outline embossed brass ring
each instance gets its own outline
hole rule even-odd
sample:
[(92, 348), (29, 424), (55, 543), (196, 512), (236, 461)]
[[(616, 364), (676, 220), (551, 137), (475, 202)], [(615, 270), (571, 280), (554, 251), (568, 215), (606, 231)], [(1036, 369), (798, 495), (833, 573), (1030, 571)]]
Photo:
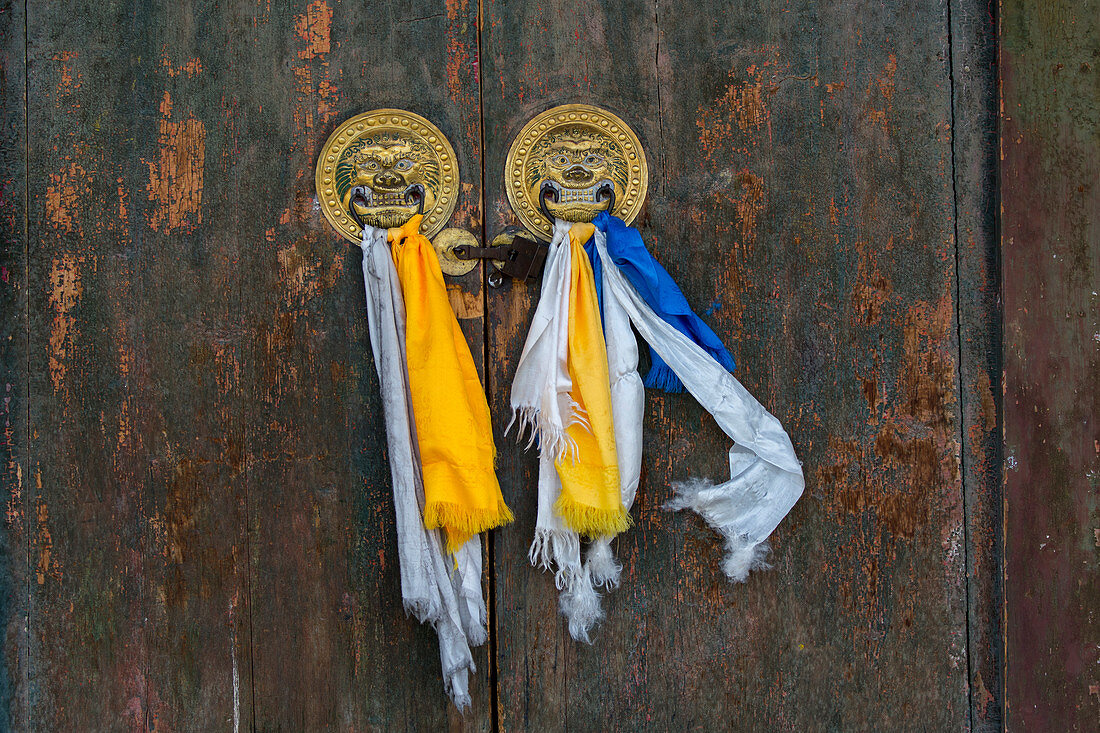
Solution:
[(541, 238), (550, 239), (554, 217), (569, 221), (590, 221), (605, 209), (629, 223), (636, 217), (644, 201), (648, 182), (648, 169), (644, 153), (635, 132), (613, 113), (590, 105), (570, 104), (553, 108), (538, 115), (526, 124), (511, 145), (505, 164), (505, 186), (512, 209), (527, 228)]
[(359, 242), (364, 224), (382, 228), (400, 226), (417, 213), (423, 213), (422, 234), (430, 238), (444, 228), (457, 203), (459, 175), (455, 153), (448, 140), (437, 127), (423, 117), (404, 110), (380, 109), (355, 116), (338, 127), (325, 143), (316, 168), (316, 191), (322, 211), (331, 225), (347, 239)]

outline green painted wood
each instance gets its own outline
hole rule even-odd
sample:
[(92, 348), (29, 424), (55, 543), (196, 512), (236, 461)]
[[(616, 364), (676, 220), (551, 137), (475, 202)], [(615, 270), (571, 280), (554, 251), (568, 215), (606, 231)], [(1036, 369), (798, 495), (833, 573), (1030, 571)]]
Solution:
[(26, 238), (26, 47), (24, 6), (18, 3), (0, 2), (0, 424), (0, 494), (5, 500), (4, 519), (0, 526), (0, 627), (3, 631), (4, 653), (0, 673), (0, 727), (8, 731), (27, 728), (28, 637), (26, 631), (28, 564), (26, 487), (29, 476), (24, 474), (29, 450), (27, 424), (28, 401), (26, 307), (27, 303)]
[(230, 113), (219, 92), (228, 44), (211, 44), (218, 21), (186, 3), (164, 10), (137, 4), (34, 4), (28, 9), (29, 128), (30, 132), (29, 369), (31, 451), (26, 468), (30, 543), (28, 730), (167, 729), (230, 729), (251, 719), (246, 488), (247, 446), (243, 443), (241, 361), (245, 346), (239, 261), (251, 243), (236, 236), (234, 221), (254, 214), (239, 201)]
[[(472, 678), (473, 709), (462, 719), (444, 695), (435, 631), (406, 617), (401, 605), (394, 515), (378, 385), (368, 339), (359, 248), (336, 237), (314, 204), (313, 167), (323, 142), (342, 119), (379, 107), (407, 108), (435, 122), (455, 147), (462, 183), (461, 198), (450, 224), (481, 232), (480, 127), (476, 73), (477, 38), (476, 5), (465, 3), (427, 10), (417, 3), (312, 2), (263, 6), (229, 27), (248, 75), (230, 87), (242, 155), (236, 172), (240, 180), (257, 182), (245, 199), (252, 212), (237, 229), (249, 245), (238, 267), (247, 294), (242, 310), (248, 329), (245, 349), (247, 470), (256, 725), (262, 730), (487, 728), (490, 724), (488, 648), (474, 650), (479, 673)], [(454, 300), (468, 307), (460, 320), (479, 364), (484, 363), (481, 274), (476, 271), (455, 283)], [(246, 61), (258, 51), (273, 55), (280, 63)]]
[(1003, 434), (1001, 392), (1001, 319), (1000, 244), (997, 234), (997, 143), (996, 2), (950, 1), (953, 96), (952, 111), (956, 254), (958, 274), (959, 382), (961, 413), (960, 441), (966, 530), (968, 664), (972, 731), (1001, 731), (1004, 713), (1003, 626), (1003, 499), (1002, 494)]
[[(33, 4), (29, 11), (30, 149), (29, 358), (20, 387), (29, 392), (31, 443), (22, 471), (29, 528), (29, 659), (9, 666), (26, 675), (26, 729), (81, 730), (125, 728), (298, 730), (489, 726), (488, 654), (479, 651), (474, 710), (462, 721), (443, 694), (435, 632), (407, 618), (401, 608), (394, 525), (378, 395), (367, 336), (358, 250), (329, 231), (313, 201), (313, 165), (320, 145), (340, 119), (377, 106), (405, 106), (434, 120), (452, 138), (465, 177), (456, 224), (480, 230), (480, 139), (476, 79), (476, 9), (462, 2), (432, 14), (404, 2), (373, 8), (318, 0), (310, 3)], [(480, 273), (454, 284), (474, 353), (483, 356)], [(21, 649), (9, 620), (8, 659)]]
[[(623, 586), (605, 599), (608, 618), (591, 648), (571, 641), (557, 612), (552, 577), (529, 570), (526, 554), (535, 514), (535, 456), (502, 451), (501, 473), (517, 526), (496, 535), (499, 690), (501, 729), (958, 730), (968, 725), (966, 539), (961, 476), (950, 75), (947, 7), (910, 2), (642, 4), (544, 3), (521, 7), (489, 0), (484, 3), (486, 188), (489, 234), (512, 222), (501, 185), (502, 160), (512, 137), (527, 118), (556, 102), (579, 101), (605, 105), (634, 125), (646, 148), (654, 178), (639, 224), (647, 243), (736, 353), (740, 379), (789, 429), (807, 471), (807, 494), (775, 535), (775, 569), (735, 588), (719, 574), (720, 542), (696, 517), (661, 513), (671, 480), (723, 472), (728, 445), (708, 416), (687, 397), (648, 395), (645, 466), (632, 529), (616, 543), (624, 567)], [(537, 291), (514, 285), (489, 297), (491, 382), (497, 424), (506, 424), (506, 395)]]
[(1100, 709), (1100, 654), (1096, 609), (1100, 601), (1100, 521), (1097, 496), (1100, 473), (1098, 310), (1100, 248), (1100, 2), (1084, 2), (1004, 0), (1001, 4), (1001, 233), (1004, 301), (1005, 549), (1007, 691), (1008, 730), (1095, 730)]

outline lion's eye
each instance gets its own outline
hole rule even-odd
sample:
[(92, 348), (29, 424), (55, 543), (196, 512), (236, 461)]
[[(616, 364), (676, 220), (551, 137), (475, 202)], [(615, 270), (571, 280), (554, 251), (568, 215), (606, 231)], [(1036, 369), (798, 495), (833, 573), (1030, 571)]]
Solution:
[(568, 165), (569, 161), (568, 157), (563, 154), (560, 154), (553, 157), (552, 161), (555, 165), (562, 166)]
[(406, 159), (402, 159), (397, 162), (394, 166), (395, 170), (404, 171), (410, 170), (413, 166), (413, 161)]
[(378, 161), (370, 160), (365, 163), (364, 166), (367, 170), (377, 170), (379, 167)]
[(585, 164), (590, 165), (596, 165), (602, 162), (601, 156), (594, 154), (589, 154), (585, 159)]

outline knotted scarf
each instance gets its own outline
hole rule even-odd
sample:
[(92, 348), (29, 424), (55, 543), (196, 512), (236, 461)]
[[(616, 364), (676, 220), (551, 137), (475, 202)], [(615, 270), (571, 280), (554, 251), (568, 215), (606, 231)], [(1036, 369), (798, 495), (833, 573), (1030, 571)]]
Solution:
[(406, 316), (401, 286), (387, 239), (387, 230), (365, 227), (362, 240), (363, 273), (370, 337), (382, 400), (395, 507), (403, 608), (422, 622), (431, 623), (439, 638), (441, 663), (445, 690), (460, 710), (470, 705), (468, 674), (476, 669), (470, 648), (486, 642), (486, 609), (481, 587), (482, 563), (481, 541), (476, 534), (452, 555), (445, 552), (440, 530), (426, 528), (423, 519), (426, 500), (406, 357)]
[[(602, 211), (592, 223), (605, 234), (610, 259), (649, 306), (660, 318), (693, 341), (730, 372), (735, 368), (734, 359), (713, 330), (694, 313), (675, 281), (646, 248), (638, 230), (628, 226), (619, 218)], [(675, 393), (683, 392), (683, 383), (651, 346), (650, 351), (651, 367), (645, 378), (645, 386)], [(585, 248), (591, 260), (596, 277), (598, 295), (603, 306), (602, 261), (591, 240)]]
[(487, 402), (467, 343), (451, 307), (436, 252), (427, 239), (419, 233), (420, 215), (416, 215), (401, 227), (389, 230), (388, 237), (402, 290), (407, 321), (406, 344), (408, 379), (423, 474), (425, 501), (423, 520), (428, 529), (444, 527), (448, 552), (454, 553), (474, 535), (511, 521), (514, 517), (504, 502), (494, 470), (495, 452)]

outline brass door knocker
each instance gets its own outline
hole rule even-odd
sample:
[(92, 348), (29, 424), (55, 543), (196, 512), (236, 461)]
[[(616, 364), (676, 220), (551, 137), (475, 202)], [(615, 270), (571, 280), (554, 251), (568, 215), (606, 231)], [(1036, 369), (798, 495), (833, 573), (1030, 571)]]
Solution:
[(648, 183), (648, 168), (640, 142), (633, 130), (616, 115), (594, 106), (582, 104), (569, 104), (552, 108), (536, 116), (525, 125), (512, 143), (505, 164), (505, 185), (510, 204), (523, 225), (540, 239), (550, 239), (555, 218), (575, 222), (590, 222), (603, 210), (629, 223), (635, 218), (643, 203)]
[(359, 242), (365, 225), (381, 228), (400, 227), (415, 215), (423, 215), (421, 234), (433, 240), (443, 273), (454, 276), (464, 275), (476, 267), (476, 260), (462, 260), (452, 254), (456, 247), (477, 245), (477, 239), (463, 229), (444, 229), (457, 204), (459, 175), (455, 152), (445, 135), (427, 119), (406, 110), (379, 109), (352, 117), (337, 128), (324, 145), (316, 167), (316, 191), (322, 211), (333, 228), (350, 241)]
[(637, 135), (616, 115), (592, 105), (570, 104), (546, 110), (528, 122), (513, 141), (505, 162), (504, 181), (508, 198), (514, 212), (531, 235), (515, 226), (493, 238), (492, 247), (455, 250), (459, 257), (493, 258), (494, 270), (490, 273), (489, 284), (494, 287), (502, 284), (504, 275), (523, 280), (538, 278), (545, 261), (555, 218), (573, 222), (590, 222), (602, 211), (618, 216), (628, 223), (636, 217), (644, 200), (648, 183), (647, 163)]

